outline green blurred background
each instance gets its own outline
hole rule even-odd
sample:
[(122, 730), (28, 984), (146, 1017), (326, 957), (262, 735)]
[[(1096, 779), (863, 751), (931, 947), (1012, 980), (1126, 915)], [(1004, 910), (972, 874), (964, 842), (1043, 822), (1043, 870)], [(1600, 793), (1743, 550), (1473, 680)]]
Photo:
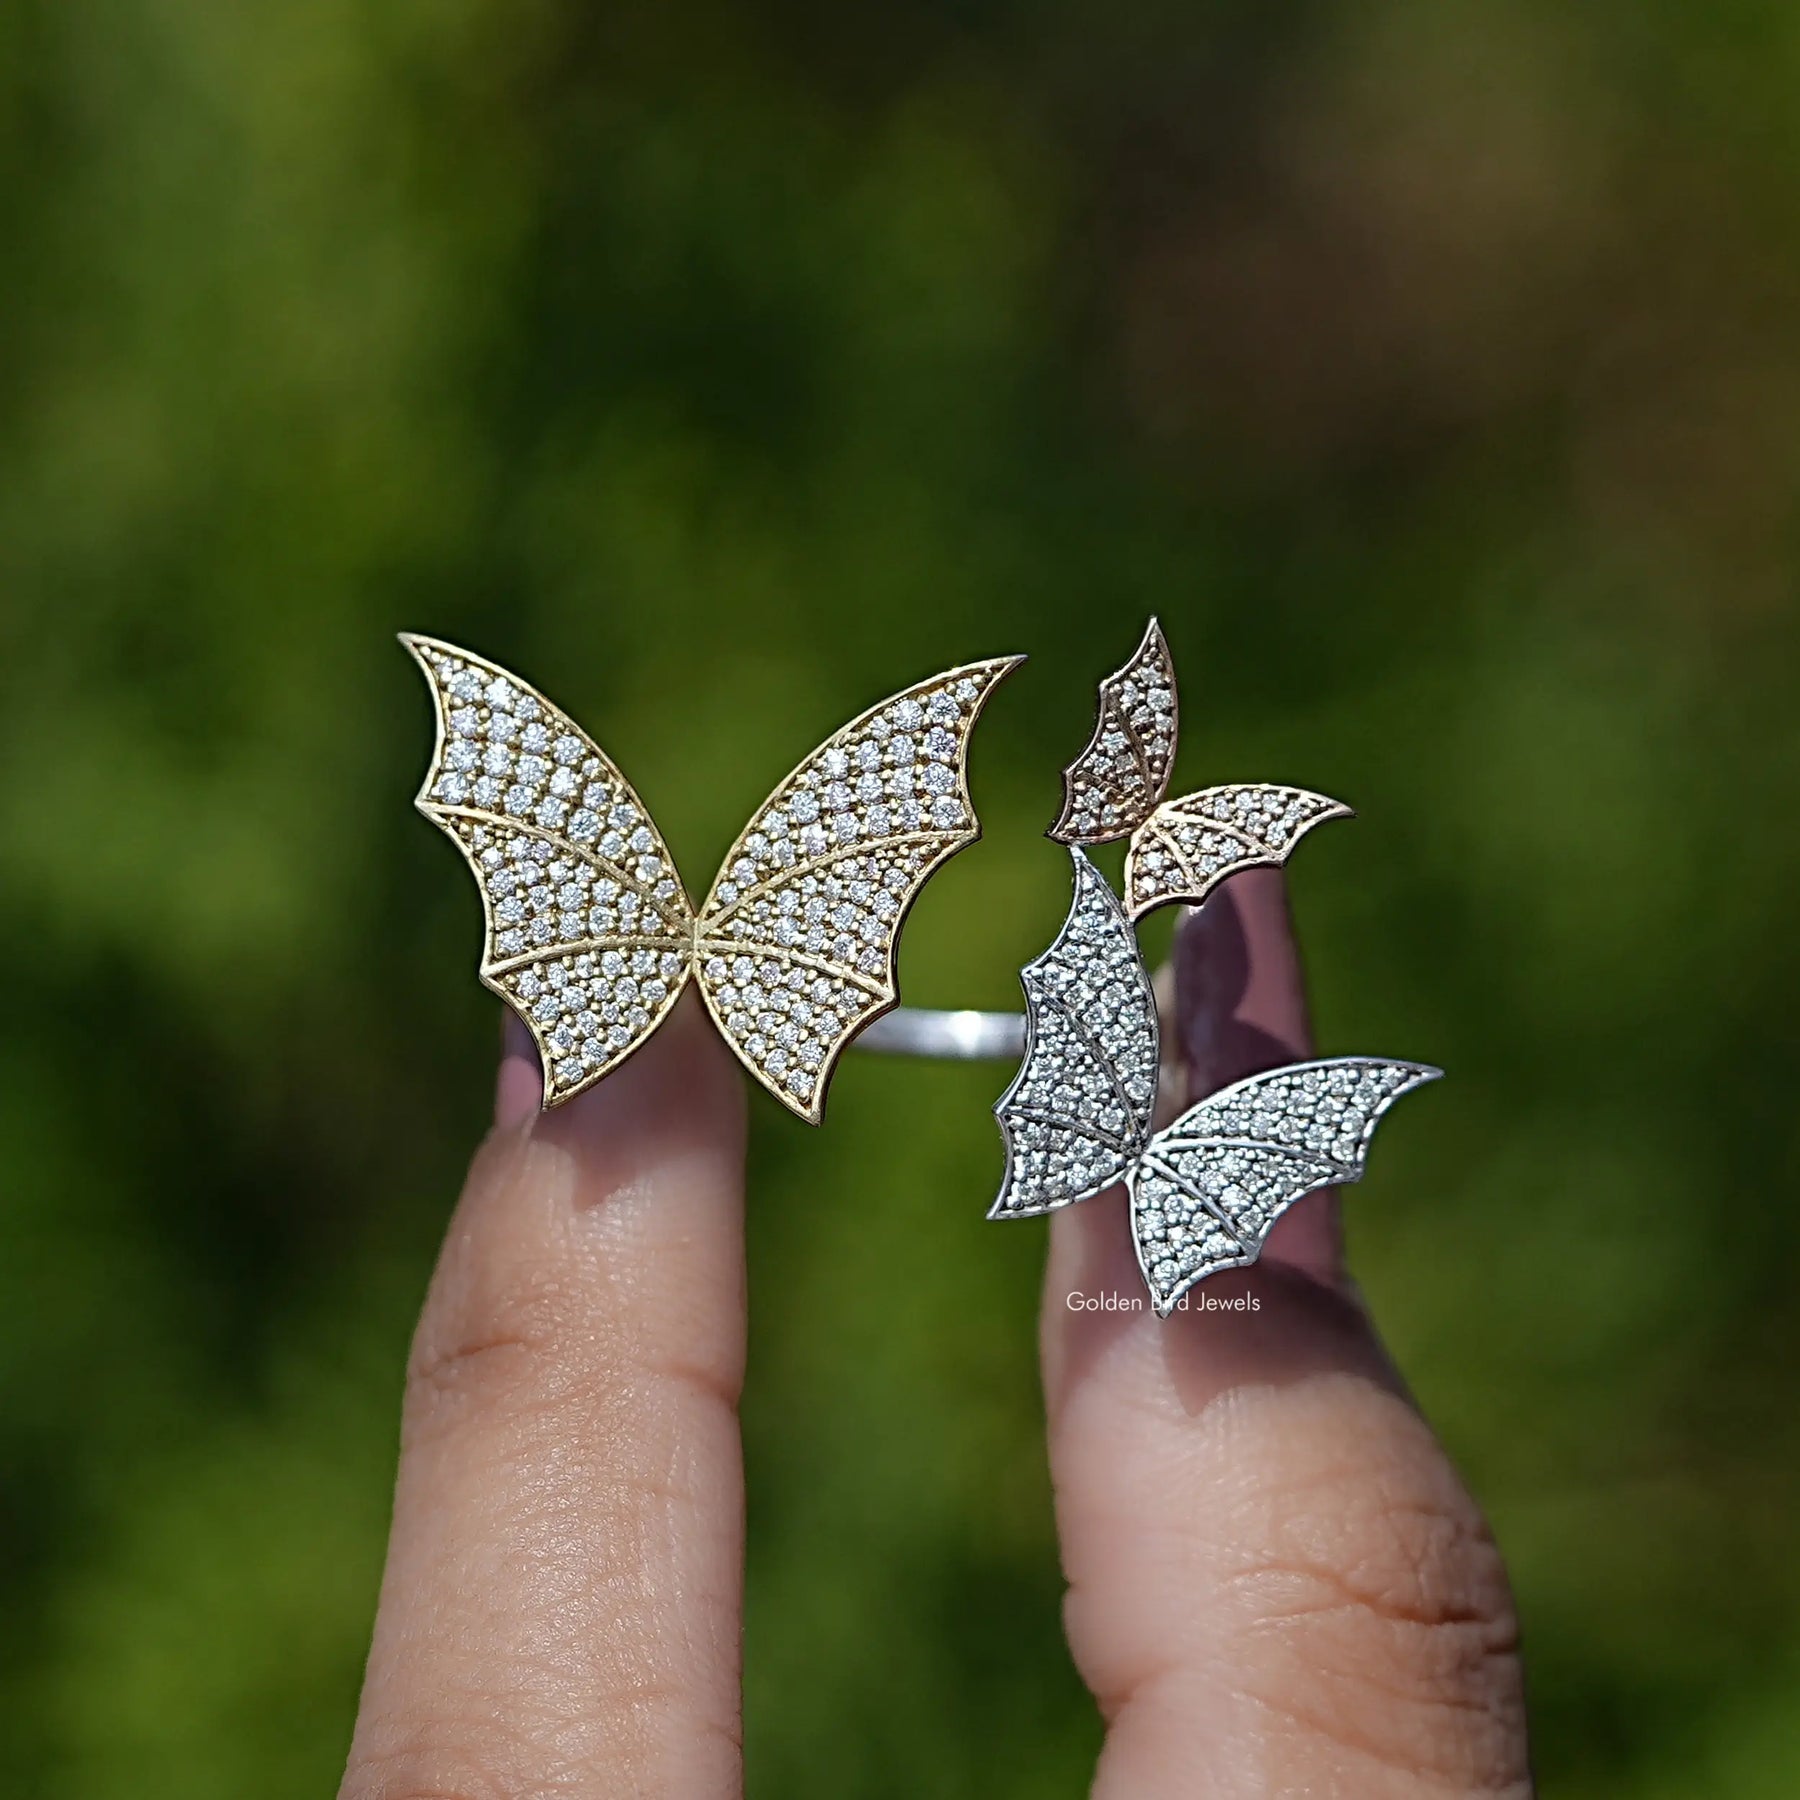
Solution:
[[(1187, 687), (1180, 785), (1267, 777), (1342, 793), (1363, 815), (1308, 842), (1293, 871), (1324, 1047), (1430, 1058), (1454, 1075), (1393, 1126), (1351, 1211), (1356, 1262), (1403, 1366), (1493, 1515), (1520, 1591), (1545, 1792), (1623, 1800), (1800, 1792), (1794, 1069), (1800, 351), (1800, 15), (1782, 0), (1119, 2), (667, 5), (614, 16), (564, 0), (8, 0), (0, 9), (0, 919), (9, 953), (0, 1079), (0, 1792), (81, 1800), (280, 1800), (331, 1793), (346, 1745), (379, 1570), (404, 1346), (462, 1165), (483, 1123), (498, 1042), (467, 874), (409, 803), (429, 747), (428, 700), (392, 631), (439, 632), (520, 668), (585, 720), (639, 784), (696, 890), (771, 780), (854, 709), (955, 660), (1030, 650), (977, 737), (973, 775), (989, 836), (927, 890), (903, 956), (915, 1002), (1004, 1004), (1066, 904), (1060, 853), (1038, 836), (1090, 721), (1092, 684), (1160, 613)], [(1060, 1797), (1081, 1792), (1099, 1732), (1063, 1654), (1032, 1350), (1042, 1231), (987, 1227), (1004, 1073), (848, 1061), (822, 1133), (754, 1102), (748, 1746), (755, 1795)]]

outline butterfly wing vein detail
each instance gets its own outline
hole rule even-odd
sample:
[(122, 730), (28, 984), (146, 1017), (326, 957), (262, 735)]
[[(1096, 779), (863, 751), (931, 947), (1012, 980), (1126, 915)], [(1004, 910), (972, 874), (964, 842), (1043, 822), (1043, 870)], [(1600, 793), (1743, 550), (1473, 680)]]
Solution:
[(1221, 1270), (1255, 1261), (1276, 1218), (1307, 1192), (1359, 1180), (1376, 1123), (1398, 1098), (1441, 1073), (1426, 1065), (1375, 1058), (1349, 1057), (1289, 1065), (1247, 1078), (1197, 1103), (1155, 1136), (1129, 1173), (1133, 1235), (1141, 1268), (1158, 1312), (1166, 1315), (1193, 1284)]
[(1244, 784), (1207, 789), (1160, 804), (1133, 834), (1125, 865), (1126, 911), (1134, 920), (1156, 907), (1178, 901), (1200, 905), (1221, 881), (1242, 868), (1283, 864), (1306, 832), (1327, 820), (1352, 816), (1352, 809), (1337, 800), (1299, 788), (1268, 784)]
[(1125, 915), (1109, 885), (1079, 849), (1071, 848), (1075, 892), (1066, 921), (1051, 946), (1020, 973), (1027, 1013), (1027, 1051), (1017, 1076), (995, 1108), (1006, 1147), (1008, 1163), (992, 1218), (1033, 1216), (1087, 1198), (1123, 1176), (1148, 1142), (1156, 1094), (1159, 1038), (1154, 996)]
[(967, 757), (972, 730), (996, 685), (1022, 658), (978, 662), (937, 675), (895, 694), (850, 722), (802, 761), (759, 808), (731, 850), (697, 919), (697, 950), (702, 990), (719, 1028), (758, 1081), (799, 1115), (816, 1123), (835, 1061), (858, 1031), (898, 1003), (897, 950), (901, 924), (922, 886), (943, 863), (981, 836), (967, 784)]
[(1097, 844), (1125, 836), (1149, 816), (1166, 790), (1174, 761), (1178, 724), (1177, 690), (1171, 653), (1157, 621), (1151, 618), (1142, 641), (1129, 659), (1099, 684), (1097, 725), (1087, 747), (1063, 770), (1064, 804), (1048, 836), (1067, 845)]
[(544, 1072), (544, 1104), (554, 1106), (602, 1078), (644, 1041), (671, 1008), (692, 969), (693, 912), (662, 837), (636, 793), (615, 765), (570, 718), (519, 678), (485, 659), (437, 640), (410, 635), (402, 639), (426, 676), (437, 712), (438, 741), (416, 803), (461, 849), (481, 890), (486, 928), (480, 978), (516, 1011), (534, 1037)]
[(609, 757), (556, 706), (500, 666), (432, 638), (403, 638), (429, 681), (439, 721), (437, 744), (417, 805), (461, 847), (482, 892), (486, 930), (480, 976), (525, 1020), (546, 1071), (544, 1105), (557, 1105), (609, 1073), (655, 1029), (693, 975), (724, 1037), (757, 1080), (797, 1115), (817, 1124), (835, 1059), (858, 1030), (897, 1003), (896, 942), (907, 911), (930, 874), (980, 835), (966, 780), (971, 731), (994, 687), (1022, 658), (999, 658), (934, 675), (866, 711), (807, 757), (756, 811), (696, 915), (649, 812)]

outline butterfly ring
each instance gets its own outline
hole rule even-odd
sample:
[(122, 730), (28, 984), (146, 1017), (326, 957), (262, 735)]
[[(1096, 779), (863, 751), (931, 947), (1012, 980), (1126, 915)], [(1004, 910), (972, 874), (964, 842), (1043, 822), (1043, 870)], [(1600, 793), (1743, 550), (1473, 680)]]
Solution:
[[(1195, 1284), (1222, 1270), (1255, 1262), (1277, 1217), (1306, 1193), (1360, 1179), (1374, 1126), (1396, 1099), (1441, 1073), (1423, 1064), (1363, 1057), (1296, 1063), (1251, 1076), (1200, 1101), (1159, 1131), (1154, 1129), (1161, 1036), (1154, 995), (1132, 927), (1136, 916), (1172, 900), (1199, 905), (1224, 877), (1246, 866), (1280, 864), (1311, 827), (1350, 809), (1307, 790), (1262, 784), (1214, 789), (1165, 802), (1176, 739), (1174, 671), (1154, 619), (1132, 659), (1101, 684), (1099, 722), (1087, 750), (1064, 772), (1065, 807), (1049, 835), (1068, 845), (1075, 884), (1070, 914), (1050, 947), (1021, 971), (1026, 1011), (1022, 1066), (995, 1108), (1006, 1151), (1005, 1175), (989, 1218), (1034, 1217), (1089, 1198), (1124, 1181), (1137, 1257), (1157, 1314), (1167, 1316)], [(1129, 835), (1122, 903), (1080, 846)]]
[[(843, 1049), (875, 1020), (891, 1024), (897, 1035), (882, 1048), (965, 1055), (968, 1037), (938, 1022), (964, 1015), (898, 1012), (897, 943), (906, 913), (932, 872), (980, 836), (966, 777), (970, 734), (996, 684), (1024, 659), (1011, 656), (953, 668), (900, 691), (845, 725), (783, 779), (738, 836), (701, 907), (694, 908), (651, 815), (616, 765), (570, 717), (516, 675), (466, 650), (426, 636), (401, 637), (426, 677), (437, 712), (437, 743), (416, 803), (461, 849), (481, 890), (486, 928), (479, 977), (525, 1021), (541, 1054), (544, 1108), (556, 1106), (603, 1078), (650, 1037), (691, 979), (729, 1046), (766, 1091), (803, 1119), (819, 1123), (831, 1074)], [(1019, 1020), (1000, 1054), (1018, 1054)]]

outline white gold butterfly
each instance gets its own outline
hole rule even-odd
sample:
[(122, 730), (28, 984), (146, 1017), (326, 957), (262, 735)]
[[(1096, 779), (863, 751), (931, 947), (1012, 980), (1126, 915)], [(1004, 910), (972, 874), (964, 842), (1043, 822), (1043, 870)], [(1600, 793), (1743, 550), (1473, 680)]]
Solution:
[(1136, 1254), (1157, 1314), (1166, 1316), (1193, 1285), (1218, 1271), (1255, 1262), (1276, 1219), (1304, 1193), (1359, 1180), (1375, 1125), (1395, 1099), (1441, 1073), (1416, 1063), (1354, 1057), (1294, 1064), (1247, 1078), (1193, 1105), (1161, 1131), (1152, 1131), (1161, 1044), (1155, 1000), (1128, 914), (1081, 849), (1071, 848), (1075, 892), (1068, 918), (1049, 949), (1023, 969), (1028, 1044), (1021, 1069), (995, 1109), (1007, 1150), (1005, 1174), (990, 1219), (1034, 1217), (1089, 1198), (1122, 1179), (1127, 1186)]
[(514, 674), (465, 650), (424, 636), (401, 638), (426, 675), (437, 711), (437, 746), (415, 804), (460, 847), (480, 886), (487, 929), (479, 975), (528, 1026), (542, 1058), (546, 1109), (600, 1081), (654, 1031), (691, 977), (727, 1042), (758, 1082), (795, 1114), (818, 1124), (837, 1057), (860, 1029), (898, 1004), (896, 946), (906, 912), (931, 873), (981, 835), (966, 784), (970, 733), (994, 687), (1023, 658), (1000, 658), (949, 670), (901, 691), (853, 720), (802, 761), (753, 815), (696, 912), (649, 812), (614, 763), (570, 718)]

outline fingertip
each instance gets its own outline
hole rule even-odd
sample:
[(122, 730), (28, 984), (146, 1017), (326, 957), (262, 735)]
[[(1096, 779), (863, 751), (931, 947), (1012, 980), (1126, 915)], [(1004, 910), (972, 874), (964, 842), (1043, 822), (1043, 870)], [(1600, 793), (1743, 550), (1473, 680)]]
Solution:
[(538, 1117), (531, 1130), (536, 1140), (568, 1151), (584, 1174), (583, 1188), (591, 1198), (601, 1198), (636, 1185), (653, 1169), (663, 1178), (698, 1161), (730, 1165), (741, 1163), (746, 1109), (743, 1081), (696, 993), (682, 993), (665, 1022), (633, 1054), (599, 1082)]
[[(1124, 1195), (1115, 1188), (1054, 1218), (1046, 1280), (1043, 1360), (1070, 1647), (1110, 1726), (1094, 1794), (1152, 1800), (1193, 1791), (1195, 1741), (1207, 1744), (1207, 1791), (1232, 1797), (1279, 1792), (1528, 1793), (1529, 1773), (1514, 1622), (1501, 1562), (1476, 1507), (1408, 1396), (1341, 1265), (1334, 1194), (1310, 1193), (1278, 1219), (1254, 1265), (1213, 1274), (1160, 1318), (1136, 1266)], [(1303, 978), (1280, 871), (1261, 869), (1236, 874), (1178, 928), (1171, 980), (1158, 983), (1165, 1014), (1163, 1083), (1187, 1105), (1247, 1076), (1311, 1057)]]
[(1202, 906), (1186, 910), (1177, 930), (1174, 953), (1179, 1050), (1187, 1066), (1190, 1099), (1196, 1100), (1246, 1076), (1310, 1055), (1312, 1040), (1302, 968), (1281, 869), (1257, 868), (1239, 872), (1224, 882)]
[(502, 1053), (495, 1082), (494, 1127), (501, 1134), (531, 1128), (536, 1139), (591, 1158), (612, 1156), (632, 1145), (640, 1155), (665, 1152), (671, 1142), (684, 1137), (698, 1144), (731, 1143), (741, 1133), (743, 1085), (724, 1046), (695, 995), (682, 995), (661, 1027), (627, 1059), (595, 1084), (547, 1111), (543, 1107), (542, 1063), (528, 1028), (509, 1007), (502, 1015)]

